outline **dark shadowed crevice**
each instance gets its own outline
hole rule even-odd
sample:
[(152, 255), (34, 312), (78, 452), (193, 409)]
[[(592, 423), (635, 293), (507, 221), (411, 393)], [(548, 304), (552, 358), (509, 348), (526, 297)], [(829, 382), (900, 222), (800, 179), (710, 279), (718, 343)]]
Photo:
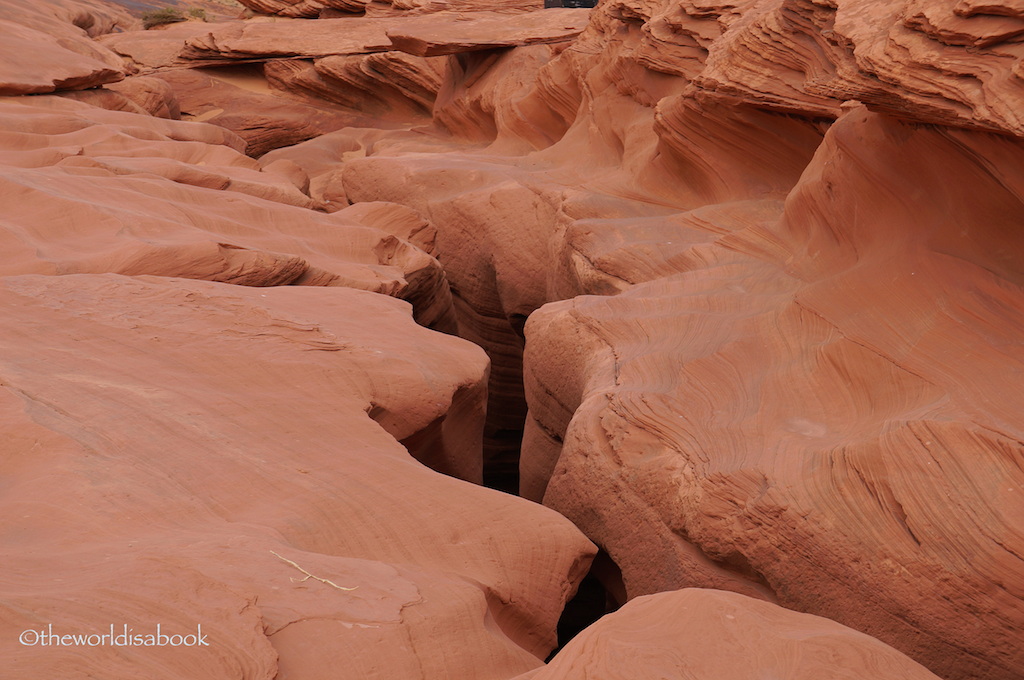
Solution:
[(548, 662), (570, 641), (579, 633), (606, 614), (616, 611), (625, 601), (625, 589), (620, 568), (602, 548), (596, 556), (588, 573), (580, 583), (575, 596), (566, 605), (557, 625), (558, 645), (547, 658)]
[(483, 483), (486, 487), (514, 495), (519, 495), (519, 453), (521, 449), (523, 437), (523, 428), (499, 430), (490, 434), (485, 443), (485, 450), (483, 474)]

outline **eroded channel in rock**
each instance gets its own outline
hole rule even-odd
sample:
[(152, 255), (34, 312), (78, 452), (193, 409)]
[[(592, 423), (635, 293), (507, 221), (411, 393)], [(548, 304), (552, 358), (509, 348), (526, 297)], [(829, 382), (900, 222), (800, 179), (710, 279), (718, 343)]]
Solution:
[[(143, 663), (154, 677), (233, 677), (558, 678), (688, 674), (695, 677), (832, 676), (1014, 680), (1024, 663), (1016, 638), (1024, 624), (1022, 423), (1013, 379), (1021, 371), (1023, 170), (1019, 22), (1012, 8), (952, 8), (940, 3), (756, 3), (711, 8), (670, 0), (602, 3), (595, 11), (404, 3), (246, 1), (250, 11), (277, 15), (141, 30), (129, 15), (97, 1), (51, 0), (31, 9), (7, 1), (0, 87), (3, 263), (0, 296), (5, 314), (2, 391), (7, 469), (4, 599), (1, 646), (23, 675), (131, 677)], [(19, 632), (54, 621), (74, 633), (130, 618), (217, 629), (220, 647), (176, 653), (104, 649), (91, 656), (16, 643)], [(544, 667), (547, 654), (600, 614), (618, 609), (571, 641)]]

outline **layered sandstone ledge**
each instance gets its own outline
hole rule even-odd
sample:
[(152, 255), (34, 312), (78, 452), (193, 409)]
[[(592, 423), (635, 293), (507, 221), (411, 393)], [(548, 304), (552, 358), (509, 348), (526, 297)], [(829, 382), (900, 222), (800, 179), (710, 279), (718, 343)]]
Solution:
[[(33, 6), (5, 2), (0, 81), (0, 133), (0, 279), (4, 452), (9, 471), (1, 643), (16, 672), (68, 677), (211, 676), (571, 678), (656, 673), (702, 677), (929, 677), (1016, 680), (1024, 663), (1019, 639), (1024, 626), (1024, 429), (1015, 377), (1022, 372), (1024, 174), (1021, 12), (1007, 4), (788, 1), (718, 5), (664, 0), (603, 2), (594, 12), (455, 3), (245, 2), (267, 17), (139, 31), (128, 14), (97, 1), (50, 0)], [(207, 653), (27, 648), (17, 632), (52, 622), (83, 632), (128, 618), (216, 630), (220, 645)], [(559, 613), (595, 554), (610, 598), (629, 603), (582, 634), (545, 667)], [(526, 502), (471, 483), (507, 484), (515, 468)]]

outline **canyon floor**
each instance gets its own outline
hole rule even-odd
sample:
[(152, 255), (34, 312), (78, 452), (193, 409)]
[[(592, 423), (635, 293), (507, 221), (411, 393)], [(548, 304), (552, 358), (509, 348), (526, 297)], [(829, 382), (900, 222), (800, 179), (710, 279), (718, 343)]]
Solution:
[(208, 680), (768, 680), (1022, 680), (1024, 664), (1024, 11), (1018, 0), (602, 0), (593, 8), (545, 8), (533, 0), (214, 0), (198, 1), (0, 0), (0, 649), (3, 680)]

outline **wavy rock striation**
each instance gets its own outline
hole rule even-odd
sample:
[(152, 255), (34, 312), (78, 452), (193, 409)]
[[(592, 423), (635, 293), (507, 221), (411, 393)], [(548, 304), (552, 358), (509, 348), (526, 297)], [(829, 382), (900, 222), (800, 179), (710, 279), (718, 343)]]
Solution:
[[(5, 207), (0, 232), (0, 307), (7, 322), (0, 334), (0, 425), (5, 474), (0, 552), (0, 646), (13, 676), (135, 678), (143, 667), (148, 678), (335, 677), (340, 657), (351, 675), (508, 678), (537, 667), (554, 646), (556, 620), (595, 552), (591, 543), (563, 517), (544, 507), (482, 488), (480, 447), (489, 360), (471, 343), (426, 329), (454, 326), (448, 283), (433, 253), (434, 230), (406, 207), (380, 203), (336, 211), (310, 196), (310, 178), (298, 165), (280, 157), (259, 162), (244, 155), (245, 140), (220, 126), (148, 116), (142, 104), (173, 119), (172, 104), (190, 104), (148, 79), (119, 94), (94, 90), (87, 99), (115, 108), (128, 101), (136, 111), (110, 110), (59, 96), (0, 101), (0, 199)], [(55, 634), (152, 633), (205, 635), (210, 645), (185, 648), (56, 646), (39, 642), (51, 624)]]
[[(437, 226), (437, 249), (454, 289), (461, 333), (486, 347), (493, 360), (490, 434), (512, 431), (526, 316), (526, 392), (530, 408), (521, 465), (523, 492), (569, 516), (620, 565), (629, 596), (691, 586), (727, 589), (825, 616), (880, 638), (947, 678), (1012, 678), (1024, 664), (1012, 639), (1023, 627), (1021, 434), (1015, 398), (1001, 388), (1023, 358), (1014, 342), (1022, 296), (1018, 274), (1021, 158), (1014, 102), (1020, 103), (1015, 16), (982, 42), (954, 36), (889, 7), (766, 3), (711, 7), (666, 1), (601, 5), (580, 39), (565, 49), (531, 48), (453, 57), (435, 107), (435, 120), (464, 141), (491, 144), (485, 151), (423, 152), (404, 137), (374, 137), (335, 156), (344, 169), (324, 168), (347, 200), (403, 202)], [(977, 83), (928, 66), (939, 59), (975, 74)], [(977, 14), (972, 28), (993, 23)]]
[(392, 234), (313, 211), (317, 204), (303, 192), (305, 178), (298, 168), (281, 163), (263, 168), (237, 151), (244, 146), (239, 138), (216, 126), (103, 110), (66, 100), (34, 98), (28, 102), (13, 102), (0, 106), (6, 124), (0, 161), (5, 203), (9, 205), (1, 231), (8, 257), (0, 270), (5, 275), (29, 273), (59, 274), (112, 272), (130, 275), (150, 274), (264, 286), (290, 285), (347, 286), (402, 297), (414, 303), (417, 319), (429, 326), (451, 327), (451, 304), (444, 273), (435, 259)]
[(463, 12), (497, 11), (505, 13), (521, 13), (539, 9), (544, 5), (534, 0), (265, 0), (238, 0), (247, 8), (257, 13), (297, 18), (333, 18), (352, 15), (387, 16), (428, 13), (452, 10)]
[[(834, 619), (885, 640), (948, 678), (1013, 678), (1024, 662), (1012, 640), (1024, 625), (1023, 572), (1021, 431), (1015, 398), (999, 387), (1024, 359), (1010, 339), (1019, 329), (1021, 243), (1014, 226), (1023, 214), (1019, 139), (957, 128), (1016, 130), (1013, 120), (989, 115), (958, 119), (913, 95), (897, 101), (863, 97), (874, 109), (917, 121), (899, 120), (836, 100), (859, 92), (831, 91), (824, 107), (807, 100), (803, 81), (783, 99), (782, 55), (800, 54), (773, 33), (770, 53), (757, 53), (749, 41), (772, 14), (754, 6), (712, 43), (691, 88), (658, 100), (654, 115), (661, 170), (685, 181), (674, 196), (685, 205), (716, 203), (669, 219), (576, 222), (570, 261), (577, 281), (611, 298), (581, 297), (545, 307), (527, 323), (526, 381), (531, 413), (523, 456), (523, 491), (568, 515), (618, 562), (630, 596), (687, 586), (726, 588)], [(633, 56), (654, 40), (658, 14), (638, 12), (642, 26)], [(842, 116), (816, 145), (823, 117)], [(723, 86), (724, 63), (744, 88)], [(724, 113), (723, 101), (757, 108)], [(787, 192), (785, 204), (763, 198)]]
[(269, 86), (280, 92), (301, 96), (311, 102), (330, 102), (363, 116), (362, 125), (353, 127), (388, 127), (389, 123), (404, 124), (411, 122), (427, 123), (442, 82), (445, 60), (436, 58), (419, 58), (395, 51), (368, 54), (330, 56), (313, 60), (283, 60), (266, 62), (264, 70)]
[[(139, 595), (142, 602), (183, 602), (181, 624), (228, 610), (246, 612), (215, 666), (224, 677), (320, 674), (322, 654), (352, 660), (355, 675), (373, 667), (376, 645), (403, 651), (386, 656), (388, 676), (508, 677), (535, 669), (552, 643), (550, 626), (589, 557), (589, 545), (551, 512), (438, 477), (410, 461), (397, 443), (434, 468), (474, 480), (484, 380), (488, 381), (487, 465), (504, 473), (519, 468), (522, 493), (570, 517), (619, 567), (601, 569), (610, 591), (632, 597), (695, 586), (749, 595), (683, 594), (702, 608), (824, 631), (822, 622), (779, 610), (772, 603), (836, 620), (826, 649), (865, 674), (927, 675), (839, 623), (876, 637), (948, 679), (1017, 680), (1024, 662), (1018, 639), (1024, 627), (1024, 436), (1013, 378), (1022, 371), (1022, 244), (1021, 11), (1013, 3), (757, 0), (720, 4), (678, 0), (609, 0), (593, 11), (463, 16), (428, 3), (366, 6), (367, 17), (317, 20), (270, 18), (104, 36), (114, 72), (216, 65), (236, 70), (209, 75), (293, 97), (277, 138), (259, 121), (260, 151), (326, 130), (305, 110), (340, 106), (356, 125), (250, 159), (239, 136), (220, 128), (142, 116), (199, 98), (196, 92), (95, 91), (2, 104), (5, 266), (0, 300), (19, 323), (5, 327), (4, 384), (17, 385), (6, 420), (17, 440), (18, 503), (33, 504), (44, 472), (65, 476), (53, 485), (108, 518), (157, 517), (145, 496), (120, 495), (120, 469), (142, 489), (185, 488), (172, 520), (116, 526), (47, 501), (39, 524), (103, 538), (82, 553), (80, 578), (51, 560), (67, 548), (67, 534), (40, 532), (18, 505), (9, 544), (41, 556), (11, 576), (11, 593), (32, 592), (26, 574), (43, 571), (81, 587), (86, 608), (101, 610), (113, 582), (159, 583)], [(369, 614), (346, 609), (361, 596), (312, 578), (302, 582), (355, 600), (274, 591), (264, 584), (301, 569), (346, 587), (360, 574), (375, 574)], [(600, 626), (538, 677), (571, 677), (589, 665), (617, 674)], [(406, 298), (421, 324), (454, 331), (487, 349), (491, 369), (464, 344), (413, 330), (400, 303), (346, 287)], [(408, 332), (425, 344), (356, 352), (367, 361), (313, 368), (310, 354), (335, 356)], [(624, 624), (684, 606), (667, 596), (626, 606)], [(360, 9), (288, 2), (260, 11), (324, 16)], [(431, 636), (441, 628), (469, 642), (446, 667)], [(629, 668), (681, 663), (672, 637)], [(37, 79), (43, 88), (88, 86), (95, 63), (81, 74)], [(237, 474), (266, 507), (212, 483)], [(349, 318), (382, 325), (360, 341), (350, 339)], [(124, 549), (131, 531), (150, 537), (139, 561)], [(233, 553), (268, 575), (238, 580)], [(14, 631), (32, 606), (17, 604), (0, 618)], [(208, 610), (182, 595), (209, 587), (218, 592)], [(718, 660), (776, 669), (757, 652)], [(815, 672), (823, 647), (809, 645), (801, 672)], [(45, 464), (29, 455), (38, 440), (61, 459)], [(187, 572), (188, 580), (154, 579), (150, 568)], [(43, 336), (45, 359), (32, 359), (27, 337)], [(72, 652), (52, 662), (55, 676), (76, 662)], [(153, 444), (185, 451), (181, 468)], [(124, 402), (138, 431), (113, 418)], [(283, 454), (297, 443), (313, 465)], [(31, 319), (69, 331), (52, 338)], [(332, 404), (326, 421), (308, 403)], [(169, 405), (166, 421), (145, 399)], [(313, 634), (338, 647), (312, 648)]]

